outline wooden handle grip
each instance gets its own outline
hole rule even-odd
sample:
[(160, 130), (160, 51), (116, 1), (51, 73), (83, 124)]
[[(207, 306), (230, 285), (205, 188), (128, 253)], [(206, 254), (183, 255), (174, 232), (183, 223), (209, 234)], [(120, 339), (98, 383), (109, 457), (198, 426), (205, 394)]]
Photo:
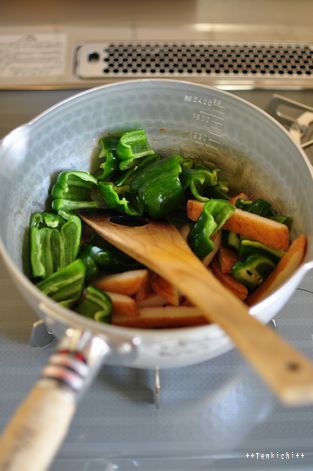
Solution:
[(76, 408), (75, 401), (75, 393), (69, 389), (60, 387), (55, 381), (45, 380), (37, 383), (24, 402), (20, 405), (3, 434), (0, 440), (0, 471), (42, 471), (47, 469), (64, 438), (67, 432)]

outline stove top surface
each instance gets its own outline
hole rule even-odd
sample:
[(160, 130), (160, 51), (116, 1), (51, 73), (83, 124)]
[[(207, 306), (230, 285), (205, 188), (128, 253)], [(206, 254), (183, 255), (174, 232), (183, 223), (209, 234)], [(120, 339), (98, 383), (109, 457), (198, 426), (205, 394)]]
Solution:
[[(194, 366), (160, 372), (161, 386), (160, 410), (153, 403), (153, 371), (104, 366), (81, 402), (70, 432), (51, 469), (55, 471), (142, 470), (147, 471), (257, 469), (266, 465), (266, 469), (312, 469), (313, 461), (312, 431), (313, 427), (313, 410), (309, 407), (290, 409), (280, 405), (237, 352), (233, 350), (213, 360)], [(32, 387), (54, 346), (53, 342), (44, 348), (31, 348), (29, 342), (32, 325), (36, 318), (13, 284), (2, 262), (0, 263), (0, 428), (4, 426), (18, 404)], [(276, 316), (278, 332), (305, 354), (313, 359), (313, 274), (307, 276), (282, 312)], [(53, 91), (0, 91), (0, 138), (15, 127), (27, 121), (49, 106), (69, 96), (79, 90)], [(273, 93), (269, 91), (243, 91), (235, 93), (264, 108)], [(313, 91), (306, 90), (281, 93), (288, 97), (313, 107)]]

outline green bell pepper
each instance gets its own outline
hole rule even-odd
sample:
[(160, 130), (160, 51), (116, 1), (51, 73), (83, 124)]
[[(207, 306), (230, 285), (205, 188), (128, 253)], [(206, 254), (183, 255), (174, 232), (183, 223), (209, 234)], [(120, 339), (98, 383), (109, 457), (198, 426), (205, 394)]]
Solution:
[(56, 182), (53, 187), (51, 192), (52, 200), (52, 208), (57, 211), (71, 212), (75, 210), (86, 208), (96, 208), (101, 206), (98, 201), (93, 200), (91, 192), (97, 189), (97, 179), (87, 172), (75, 171), (62, 171), (58, 176)]
[(153, 162), (144, 167), (133, 179), (130, 184), (131, 190), (134, 194), (138, 196), (139, 203), (141, 203), (145, 212), (152, 218), (160, 218), (165, 216), (183, 204), (185, 200), (184, 193), (179, 176), (182, 170), (180, 163), (184, 159), (177, 154), (176, 156), (168, 157), (157, 162)]
[(98, 187), (101, 196), (105, 204), (108, 209), (112, 209), (125, 214), (132, 216), (138, 216), (142, 215), (143, 210), (139, 200), (136, 199), (131, 202), (128, 198), (133, 198), (129, 185), (121, 186), (118, 187), (111, 182), (99, 182)]
[(112, 302), (109, 296), (104, 292), (92, 286), (87, 287), (83, 300), (79, 304), (75, 309), (75, 311), (87, 317), (95, 320), (100, 322), (109, 323), (111, 322), (112, 306)]
[(104, 241), (100, 241), (97, 245), (97, 240), (92, 244), (84, 244), (79, 255), (86, 267), (86, 281), (87, 283), (93, 279), (100, 271), (104, 271), (108, 273), (122, 272), (128, 270), (137, 269), (142, 266), (136, 261)]
[(228, 201), (216, 199), (212, 199), (205, 203), (203, 210), (199, 218), (195, 223), (188, 237), (188, 241), (189, 245), (195, 254), (201, 259), (205, 258), (214, 248), (214, 243), (211, 238), (224, 224), (229, 217), (234, 213), (235, 209)]
[(118, 142), (118, 138), (104, 137), (99, 139), (100, 151), (98, 157), (100, 159), (104, 158), (105, 160), (99, 166), (100, 170), (97, 176), (97, 181), (103, 181), (110, 177), (118, 171), (118, 167), (119, 161), (116, 155), (116, 150)]
[(134, 178), (144, 167), (153, 162), (156, 162), (160, 160), (160, 155), (156, 154), (154, 154), (140, 159), (136, 161), (133, 167), (132, 167), (128, 170), (123, 172), (114, 180), (114, 184), (117, 186), (122, 186), (129, 185)]
[(277, 250), (269, 247), (259, 242), (252, 240), (241, 238), (240, 241), (239, 254), (242, 258), (246, 258), (251, 255), (263, 255), (270, 258), (277, 263), (286, 252), (282, 250)]
[(38, 283), (37, 286), (41, 291), (51, 298), (67, 307), (70, 307), (79, 300), (84, 284), (86, 269), (82, 259), (77, 259), (69, 265), (54, 273), (44, 280)]
[(282, 224), (285, 224), (290, 230), (293, 222), (293, 221), (292, 217), (279, 214), (274, 214), (276, 215), (271, 216), (271, 220), (272, 219)]
[(243, 210), (259, 215), (265, 217), (271, 217), (273, 214), (272, 207), (270, 203), (265, 200), (261, 199), (251, 200), (238, 199), (236, 202), (236, 207)]
[(236, 250), (237, 251), (239, 251), (240, 245), (240, 239), (239, 235), (233, 232), (224, 230), (222, 232), (222, 243), (227, 247), (229, 247)]
[(82, 227), (81, 220), (75, 215), (67, 216), (66, 220), (59, 215), (46, 212), (37, 212), (31, 217), (30, 228), (30, 260), (33, 278), (44, 278), (48, 277), (53, 273), (63, 268), (75, 260), (79, 252)]
[(265, 279), (275, 267), (275, 263), (271, 258), (260, 255), (251, 255), (243, 261), (239, 261), (234, 264), (232, 268), (232, 273), (233, 277), (243, 284), (248, 288), (252, 290), (256, 288), (263, 283)]
[(217, 185), (218, 181), (218, 169), (210, 170), (207, 168), (189, 168), (183, 165), (182, 170), (181, 178), (182, 186), (184, 190), (189, 189), (195, 199), (203, 202), (208, 201), (209, 198), (202, 193), (206, 193), (207, 187), (213, 187)]
[(231, 197), (228, 196), (229, 189), (228, 184), (229, 183), (223, 180), (219, 180), (216, 186), (210, 187), (208, 187), (206, 191), (207, 194), (210, 198), (227, 200)]
[(143, 130), (133, 130), (125, 133), (121, 136), (117, 145), (117, 155), (119, 159), (119, 167), (121, 171), (126, 170), (135, 165), (135, 160), (146, 156), (154, 154), (153, 150), (150, 146), (147, 139), (146, 132)]

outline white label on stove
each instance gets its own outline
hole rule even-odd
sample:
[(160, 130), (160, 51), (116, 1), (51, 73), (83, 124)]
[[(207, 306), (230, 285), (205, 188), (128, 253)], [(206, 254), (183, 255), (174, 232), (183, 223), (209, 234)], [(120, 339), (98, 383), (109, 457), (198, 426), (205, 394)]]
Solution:
[(15, 78), (38, 77), (52, 77), (64, 75), (65, 67), (66, 39), (66, 35), (62, 33), (42, 33), (38, 34), (4, 35), (0, 35), (0, 78)]

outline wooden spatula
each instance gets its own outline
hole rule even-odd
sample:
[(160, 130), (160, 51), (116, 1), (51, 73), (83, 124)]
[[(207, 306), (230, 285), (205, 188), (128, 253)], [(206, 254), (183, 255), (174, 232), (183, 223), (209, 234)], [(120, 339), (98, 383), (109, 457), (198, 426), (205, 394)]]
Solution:
[(277, 335), (269, 328), (250, 315), (247, 306), (221, 285), (192, 252), (176, 228), (170, 224), (159, 222), (139, 221), (140, 225), (125, 226), (125, 217), (121, 216), (108, 217), (104, 214), (95, 214), (81, 214), (82, 219), (97, 233), (103, 238), (121, 250), (162, 276), (172, 283), (197, 306), (202, 310), (209, 320), (218, 324), (233, 341), (241, 352), (268, 385), (284, 403), (291, 405), (301, 405), (313, 403), (313, 364)]

